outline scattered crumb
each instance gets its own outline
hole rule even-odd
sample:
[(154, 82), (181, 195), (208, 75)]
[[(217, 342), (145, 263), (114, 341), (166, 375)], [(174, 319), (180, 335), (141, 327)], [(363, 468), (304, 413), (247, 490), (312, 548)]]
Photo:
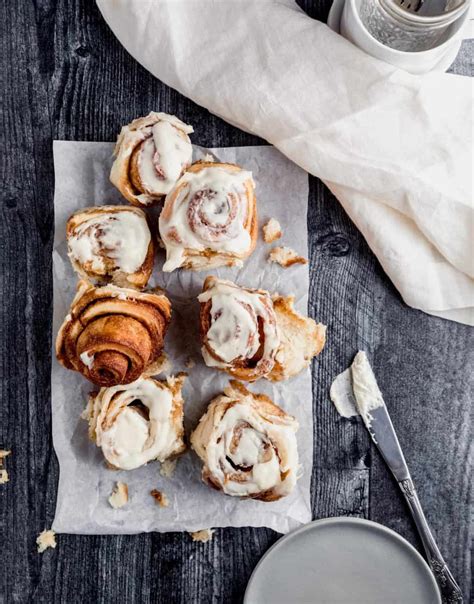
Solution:
[(162, 492), (155, 489), (153, 489), (150, 493), (151, 496), (155, 499), (155, 503), (161, 506), (162, 507), (168, 507), (169, 505), (169, 500), (166, 494)]
[(46, 549), (51, 548), (56, 548), (57, 542), (56, 544), (55, 532), (52, 530), (43, 530), (39, 535), (36, 540), (38, 548), (37, 549), (38, 553), (43, 553)]
[(282, 267), (287, 268), (295, 264), (307, 264), (308, 260), (300, 256), (292, 249), (287, 247), (276, 247), (271, 250), (269, 257), (269, 261), (277, 263), (281, 265)]
[(216, 159), (212, 154), (208, 153), (207, 152), (204, 156), (203, 161), (206, 162), (215, 162), (216, 160)]
[(167, 354), (163, 352), (155, 362), (151, 364), (143, 374), (143, 376), (151, 376), (158, 375), (164, 373), (170, 373), (173, 366)]
[(3, 459), (12, 453), (11, 452), (10, 450), (0, 450), (0, 467), (4, 466), (3, 465)]
[(9, 450), (0, 450), (0, 484), (4, 484), (8, 482), (9, 482), (9, 477), (8, 473), (6, 469), (1, 469), (3, 468), (4, 458), (6, 458), (12, 452)]
[(191, 369), (195, 366), (195, 362), (193, 358), (189, 357), (186, 362), (185, 364), (186, 368)]
[(118, 481), (115, 486), (111, 494), (108, 499), (111, 506), (115, 509), (121, 508), (127, 504), (128, 500), (128, 484)]
[(119, 469), (119, 468), (110, 463), (108, 460), (104, 460), (104, 464), (107, 469), (114, 471), (118, 471)]
[(176, 457), (175, 459), (167, 460), (161, 463), (160, 472), (161, 476), (168, 478), (171, 478), (175, 471), (178, 459)]
[(198, 531), (188, 533), (192, 536), (193, 541), (206, 543), (207, 542), (211, 540), (215, 531), (214, 529), (203, 529)]
[(266, 243), (272, 243), (282, 237), (282, 232), (280, 224), (276, 219), (270, 218), (268, 222), (262, 227), (263, 233), (263, 238)]

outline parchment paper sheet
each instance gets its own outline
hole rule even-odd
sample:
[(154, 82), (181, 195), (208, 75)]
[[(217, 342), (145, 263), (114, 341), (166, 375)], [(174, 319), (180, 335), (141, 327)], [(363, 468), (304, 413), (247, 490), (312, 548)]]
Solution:
[[(158, 461), (132, 471), (112, 471), (106, 468), (101, 451), (87, 437), (87, 422), (80, 418), (91, 384), (79, 374), (62, 368), (53, 355), (52, 373), (53, 440), (60, 466), (60, 476), (56, 511), (53, 527), (56, 532), (91, 534), (128, 534), (153, 531), (192, 531), (204, 528), (230, 526), (265, 526), (283, 533), (311, 520), (310, 487), (313, 447), (311, 375), (309, 369), (290, 381), (274, 385), (264, 379), (249, 387), (254, 391), (265, 393), (299, 420), (300, 428), (297, 434), (302, 475), (292, 495), (273, 504), (228, 497), (204, 485), (200, 480), (201, 462), (190, 449), (179, 459), (174, 475), (168, 479), (160, 475)], [(53, 341), (73, 297), (77, 281), (67, 256), (64, 225), (73, 212), (86, 206), (127, 203), (108, 181), (112, 157), (113, 143), (75, 142), (54, 141), (55, 187), (55, 235), (53, 256), (54, 288)], [(221, 391), (230, 378), (225, 374), (205, 367), (199, 350), (197, 297), (207, 272), (176, 271), (170, 274), (161, 273), (164, 254), (160, 249), (150, 284), (164, 286), (173, 303), (173, 318), (165, 343), (165, 349), (172, 363), (171, 373), (187, 370), (189, 377), (184, 388), (186, 434), (190, 432), (212, 398)], [(244, 147), (213, 150), (221, 160), (237, 163), (252, 171), (257, 187), (260, 226), (270, 217), (278, 218), (284, 230), (283, 243), (307, 256), (307, 215), (308, 175), (272, 147)], [(297, 310), (307, 313), (308, 266), (297, 266), (286, 270), (265, 260), (271, 247), (262, 241), (260, 228), (258, 248), (242, 269), (228, 268), (214, 270), (213, 274), (250, 287), (259, 287), (283, 294), (295, 294)], [(127, 482), (129, 489), (129, 502), (124, 508), (114, 511), (107, 500), (117, 480)], [(151, 488), (161, 490), (169, 497), (170, 505), (166, 508), (158, 507), (150, 495)], [(196, 363), (192, 370), (185, 367), (189, 357)], [(202, 157), (203, 151), (195, 146), (195, 159)]]

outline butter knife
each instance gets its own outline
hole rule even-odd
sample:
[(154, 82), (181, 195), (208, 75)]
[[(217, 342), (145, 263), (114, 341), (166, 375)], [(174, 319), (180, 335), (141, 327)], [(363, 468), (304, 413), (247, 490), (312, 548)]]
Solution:
[(439, 587), (443, 604), (463, 603), (463, 597), (460, 589), (442, 556), (429, 527), (421, 506), (419, 499), (391, 420), (375, 378), (365, 353), (359, 352), (356, 356), (351, 368), (353, 389), (358, 410), (372, 439), (395, 478), (405, 498), (414, 520), (426, 553), (427, 560)]

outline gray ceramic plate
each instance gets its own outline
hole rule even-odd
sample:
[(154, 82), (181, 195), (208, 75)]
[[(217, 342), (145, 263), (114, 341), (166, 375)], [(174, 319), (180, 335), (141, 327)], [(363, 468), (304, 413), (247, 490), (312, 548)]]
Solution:
[(388, 528), (373, 522), (356, 518), (341, 517), (316, 521), (308, 524), (281, 539), (264, 555), (251, 576), (244, 599), (244, 604), (419, 604), (440, 604), (441, 600), (435, 580), (427, 564), (416, 550), (402, 537)]

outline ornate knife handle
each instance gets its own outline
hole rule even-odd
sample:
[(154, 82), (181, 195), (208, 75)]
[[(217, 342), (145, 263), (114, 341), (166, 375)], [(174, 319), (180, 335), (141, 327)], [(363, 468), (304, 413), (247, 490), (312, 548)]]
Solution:
[(463, 602), (463, 598), (462, 593), (441, 554), (438, 548), (431, 532), (424, 514), (411, 477), (398, 482), (408, 504), (423, 544), (426, 554), (428, 562), (438, 584), (442, 598), (443, 604), (457, 604)]

